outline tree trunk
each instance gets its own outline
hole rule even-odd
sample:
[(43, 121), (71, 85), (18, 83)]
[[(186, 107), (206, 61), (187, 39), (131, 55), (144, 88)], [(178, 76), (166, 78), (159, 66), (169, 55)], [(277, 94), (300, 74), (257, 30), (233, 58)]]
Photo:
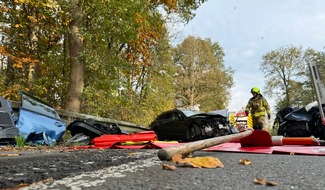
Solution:
[(84, 85), (84, 67), (85, 67), (80, 55), (83, 49), (83, 39), (81, 34), (79, 30), (81, 22), (82, 9), (80, 0), (71, 0), (71, 13), (72, 19), (69, 26), (70, 33), (69, 34), (69, 38), (70, 60), (70, 80), (68, 96), (68, 101), (65, 108), (69, 111), (78, 112), (80, 111), (80, 105), (81, 101), (80, 98), (83, 91)]

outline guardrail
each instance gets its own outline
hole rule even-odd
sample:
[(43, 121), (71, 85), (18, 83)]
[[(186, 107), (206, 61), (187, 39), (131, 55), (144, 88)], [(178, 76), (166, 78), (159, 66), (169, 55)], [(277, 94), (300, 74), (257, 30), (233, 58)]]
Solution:
[[(85, 114), (73, 112), (71, 112), (64, 110), (56, 110), (57, 112), (60, 116), (63, 121), (66, 122), (67, 125), (74, 121), (75, 120), (79, 120), (92, 119), (96, 121), (97, 122), (99, 122), (111, 124), (117, 124), (123, 132), (124, 131), (131, 133), (139, 132), (143, 131), (147, 131), (150, 129), (147, 127), (143, 126), (134, 124), (134, 123), (123, 121), (107, 118), (99, 117)], [(16, 101), (10, 101), (12, 107), (15, 112), (19, 112), (18, 111), (20, 107), (21, 103)]]

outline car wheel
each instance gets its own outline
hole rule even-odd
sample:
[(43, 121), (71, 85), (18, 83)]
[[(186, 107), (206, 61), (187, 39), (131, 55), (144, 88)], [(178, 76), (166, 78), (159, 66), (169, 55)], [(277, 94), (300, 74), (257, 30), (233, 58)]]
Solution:
[(187, 139), (185, 140), (189, 141), (193, 141), (201, 139), (202, 133), (201, 135), (199, 127), (195, 124), (194, 124), (190, 126), (187, 131)]

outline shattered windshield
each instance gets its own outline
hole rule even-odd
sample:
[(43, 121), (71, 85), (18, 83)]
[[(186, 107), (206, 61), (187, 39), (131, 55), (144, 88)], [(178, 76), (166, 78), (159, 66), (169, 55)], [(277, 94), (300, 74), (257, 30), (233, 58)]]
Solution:
[(182, 110), (183, 113), (188, 117), (192, 116), (193, 115), (199, 114), (199, 112), (190, 110)]

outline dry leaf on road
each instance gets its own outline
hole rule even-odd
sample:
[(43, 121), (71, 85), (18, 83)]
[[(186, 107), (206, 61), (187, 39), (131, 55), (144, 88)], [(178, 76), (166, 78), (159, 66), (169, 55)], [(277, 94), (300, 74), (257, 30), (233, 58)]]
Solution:
[(276, 186), (277, 184), (277, 183), (273, 181), (269, 181), (263, 178), (256, 178), (258, 177), (254, 178), (254, 183), (257, 184), (271, 186)]
[(166, 170), (170, 170), (175, 171), (177, 168), (175, 166), (166, 164), (162, 164), (162, 168)]
[(248, 159), (246, 158), (245, 159), (241, 159), (240, 158), (239, 163), (245, 165), (250, 165), (251, 163), (252, 162)]
[(197, 168), (216, 168), (218, 167), (223, 168), (224, 166), (222, 162), (217, 158), (209, 156), (205, 157), (184, 158), (184, 160), (180, 154), (177, 154), (172, 157), (172, 161), (176, 164), (182, 164), (190, 166)]

